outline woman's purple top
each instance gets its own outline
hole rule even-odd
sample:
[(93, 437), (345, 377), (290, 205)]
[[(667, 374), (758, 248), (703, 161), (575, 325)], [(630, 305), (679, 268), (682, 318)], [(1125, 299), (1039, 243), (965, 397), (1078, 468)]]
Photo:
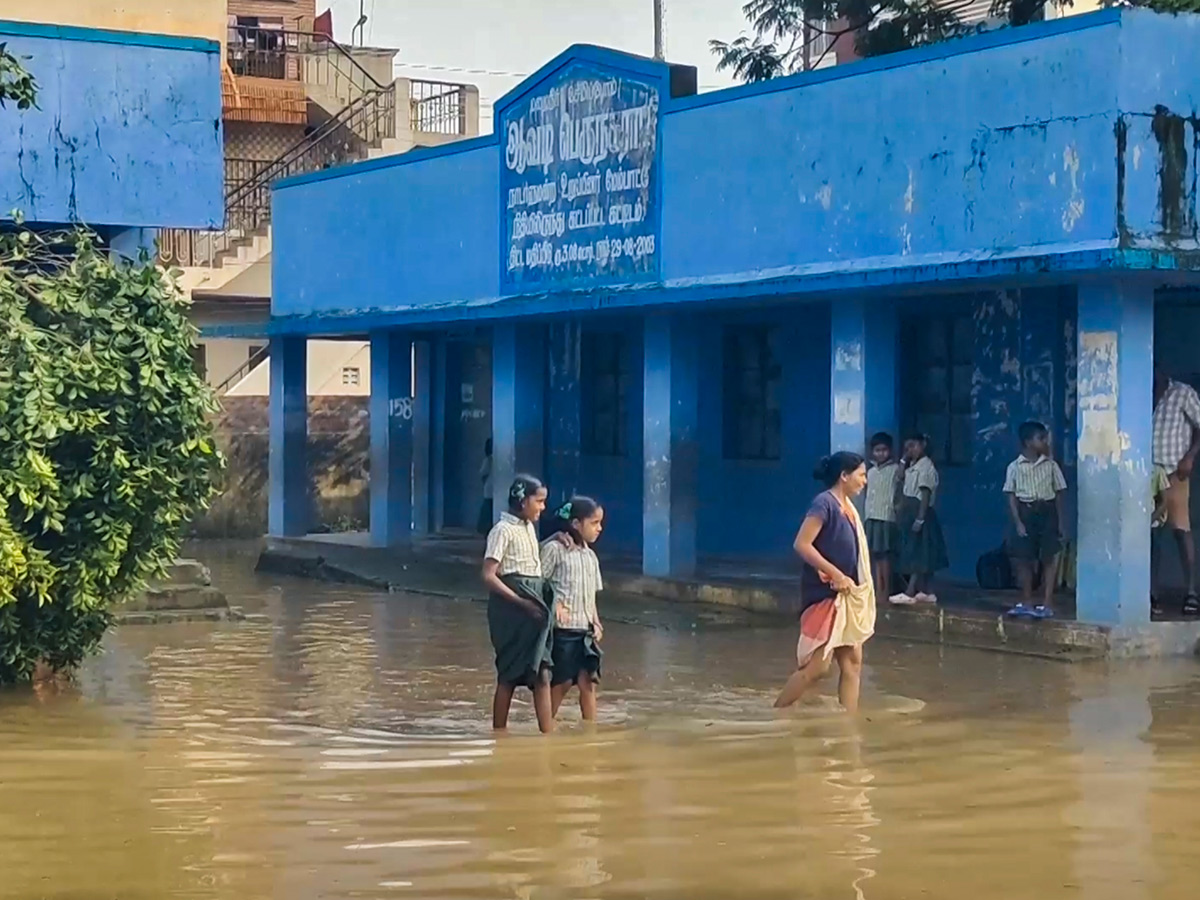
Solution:
[[(859, 550), (857, 531), (853, 523), (842, 510), (839, 501), (828, 491), (824, 491), (815, 498), (805, 518), (816, 518), (823, 524), (813, 543), (814, 548), (828, 561), (857, 583)], [(823, 581), (819, 572), (805, 561), (801, 578), (801, 590), (802, 610), (835, 596), (836, 592), (829, 584)]]

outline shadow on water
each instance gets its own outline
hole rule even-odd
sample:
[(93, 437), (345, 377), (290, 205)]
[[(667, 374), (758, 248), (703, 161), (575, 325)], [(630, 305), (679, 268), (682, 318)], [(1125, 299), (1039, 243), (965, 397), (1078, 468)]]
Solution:
[(469, 601), (365, 593), (352, 588), (257, 577), (244, 547), (202, 550), (233, 602), (269, 616), (270, 624), (127, 627), (114, 632), (71, 690), (0, 694), (0, 898), (290, 898), (454, 897), (577, 898), (839, 897), (884, 900), (923, 897), (1160, 900), (1195, 896), (1200, 835), (1200, 668), (1193, 662), (1089, 667), (881, 641), (869, 645), (863, 716), (851, 722), (825, 696), (784, 717), (768, 708), (795, 646), (792, 629), (716, 620), (693, 624), (686, 610), (634, 607), (610, 612), (600, 724), (586, 729), (568, 700), (563, 729), (548, 740), (535, 736), (528, 702), (516, 707), (514, 733), (497, 741), (487, 727), (491, 672), (483, 608)]

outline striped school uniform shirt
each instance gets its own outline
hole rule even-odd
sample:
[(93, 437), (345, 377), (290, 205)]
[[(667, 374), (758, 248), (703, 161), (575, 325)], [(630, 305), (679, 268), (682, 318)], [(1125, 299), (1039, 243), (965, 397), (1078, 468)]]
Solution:
[(896, 494), (898, 465), (894, 460), (868, 469), (865, 505), (865, 519), (892, 522), (896, 522)]
[(910, 498), (920, 498), (920, 488), (929, 488), (931, 493), (930, 506), (934, 506), (936, 502), (939, 483), (939, 475), (931, 459), (927, 456), (924, 456), (906, 469), (904, 478), (903, 495)]
[(1189, 385), (1172, 380), (1153, 410), (1152, 429), (1152, 463), (1163, 466), (1169, 473), (1174, 473), (1190, 448), (1194, 430), (1200, 428), (1200, 395)]
[(1058, 492), (1066, 490), (1067, 484), (1061, 469), (1056, 461), (1047, 456), (1042, 456), (1035, 460), (1029, 460), (1022, 454), (1008, 466), (1003, 492), (1014, 494), (1019, 502), (1026, 503), (1053, 501)]
[(557, 626), (564, 629), (587, 631), (597, 620), (596, 594), (604, 588), (597, 556), (590, 547), (565, 546), (555, 537), (542, 544), (541, 561), (544, 575), (553, 592)]
[(485, 559), (498, 561), (498, 574), (502, 576), (514, 574), (529, 577), (542, 577), (541, 557), (534, 525), (515, 516), (505, 511), (488, 535), (485, 552)]

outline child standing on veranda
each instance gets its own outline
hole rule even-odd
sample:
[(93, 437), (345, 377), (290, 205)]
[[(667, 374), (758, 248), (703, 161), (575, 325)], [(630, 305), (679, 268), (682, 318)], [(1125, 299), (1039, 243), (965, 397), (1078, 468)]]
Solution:
[(867, 472), (865, 508), (865, 530), (874, 570), (874, 585), (885, 596), (891, 593), (893, 564), (900, 547), (899, 531), (896, 522), (897, 495), (900, 487), (900, 466), (895, 458), (893, 440), (890, 434), (881, 431), (870, 439), (870, 453), (873, 465)]
[(532, 690), (539, 729), (545, 734), (553, 729), (553, 715), (551, 701), (551, 638), (552, 620), (546, 599), (536, 525), (545, 507), (547, 490), (537, 478), (519, 474), (508, 491), (508, 508), (488, 534), (482, 573), (484, 584), (489, 589), (488, 616), (489, 633), (495, 653), (497, 680), (493, 704), (493, 726), (497, 731), (506, 729), (513, 696), (517, 687), (527, 687)]
[[(1022, 424), (1018, 432), (1022, 453), (1008, 466), (1004, 487), (1015, 536), (1009, 547), (1016, 567), (1023, 599), (1008, 611), (1013, 617), (1050, 618), (1054, 616), (1053, 595), (1058, 575), (1059, 560), (1064, 546), (1063, 501), (1067, 484), (1059, 464), (1050, 456), (1048, 428), (1042, 422), (1030, 421)], [(1041, 603), (1034, 605), (1032, 597), (1035, 569), (1041, 563), (1043, 596)]]
[(603, 636), (603, 628), (597, 611), (596, 596), (603, 586), (598, 559), (592, 547), (603, 530), (604, 510), (594, 499), (584, 496), (574, 496), (557, 511), (554, 522), (556, 533), (542, 543), (541, 558), (543, 573), (552, 597), (555, 619), (553, 641), (552, 712), (556, 717), (564, 697), (574, 684), (579, 687), (581, 715), (585, 721), (595, 721), (602, 654), (599, 644)]
[(922, 602), (937, 603), (936, 595), (928, 591), (931, 575), (949, 566), (944, 537), (936, 511), (939, 474), (928, 454), (928, 435), (915, 433), (906, 437), (904, 446), (902, 498), (897, 520), (901, 542), (899, 561), (900, 571), (908, 576), (906, 590), (889, 598), (891, 603), (905, 605)]

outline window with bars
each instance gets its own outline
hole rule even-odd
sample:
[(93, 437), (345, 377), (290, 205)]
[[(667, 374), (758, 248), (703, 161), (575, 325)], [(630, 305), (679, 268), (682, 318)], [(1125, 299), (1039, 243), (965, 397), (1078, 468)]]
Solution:
[(356, 386), (360, 384), (360, 369), (357, 367), (342, 367), (342, 384), (348, 386)]
[(621, 457), (627, 454), (627, 409), (628, 375), (625, 357), (626, 335), (620, 331), (583, 331), (581, 335), (580, 356), (581, 388), (581, 450), (588, 455)]
[(970, 466), (972, 459), (972, 387), (974, 367), (974, 321), (969, 315), (917, 315), (905, 317), (902, 323), (902, 342), (905, 364), (901, 374), (901, 416), (906, 432), (915, 431), (930, 435), (929, 452), (937, 465)]
[(723, 338), (723, 458), (734, 460), (777, 460), (781, 458), (781, 405), (782, 371), (778, 349), (778, 329), (763, 325), (735, 325), (725, 327)]

